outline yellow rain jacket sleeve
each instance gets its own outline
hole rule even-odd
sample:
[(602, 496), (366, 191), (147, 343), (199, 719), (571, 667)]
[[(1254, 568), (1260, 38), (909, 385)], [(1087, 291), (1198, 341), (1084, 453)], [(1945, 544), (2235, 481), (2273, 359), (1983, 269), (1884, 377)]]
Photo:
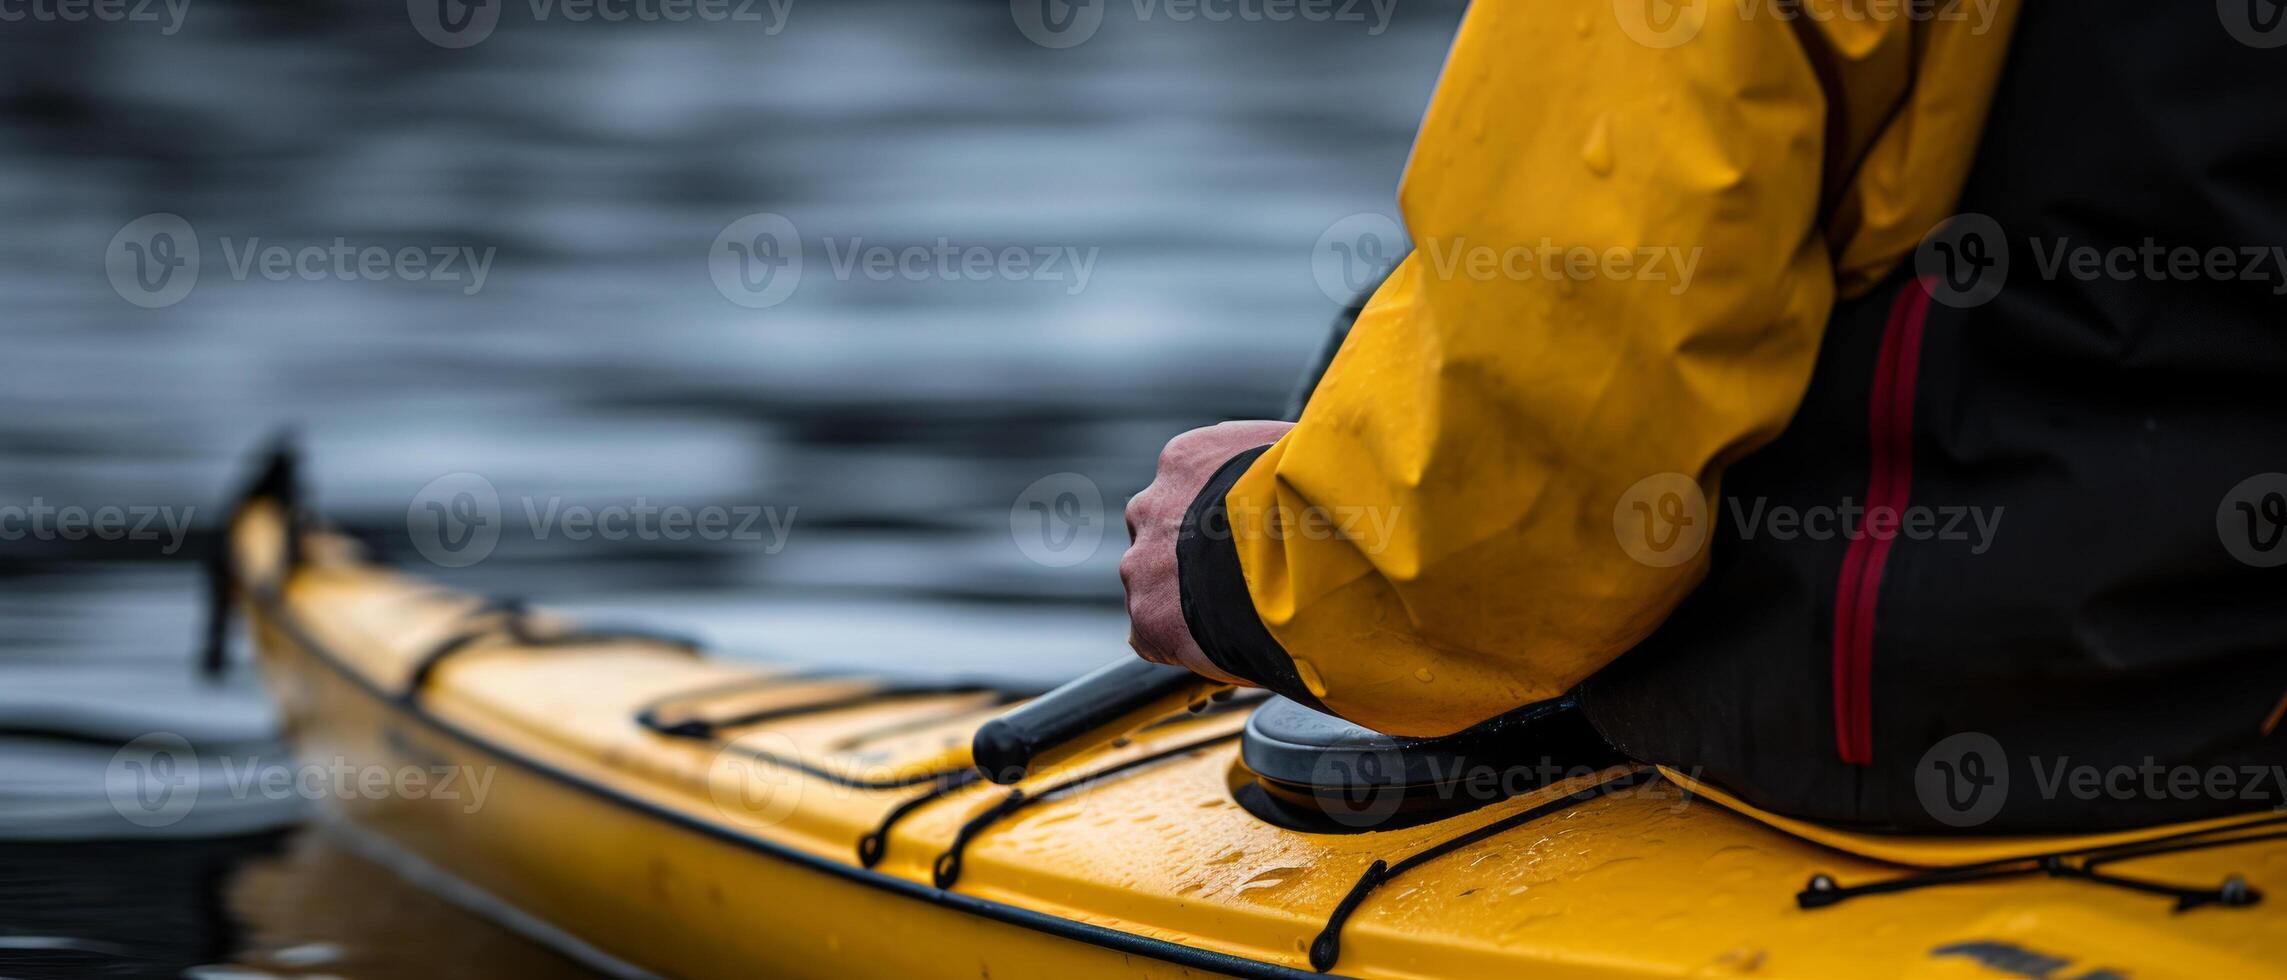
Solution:
[[(1583, 13), (1508, 0), (1473, 3), (1418, 137), (1400, 195), (1415, 250), (1370, 301), (1293, 431), (1246, 466), (1222, 501), (1252, 609), (1292, 667), (1270, 670), (1338, 715), (1391, 734), (1441, 735), (1566, 690), (1646, 637), (1703, 577), (1715, 495), (1725, 466), (1773, 438), (1787, 425), (1806, 387), (1832, 303), (1878, 282), (1949, 209), (1966, 174), (2015, 15), (2005, 0), (1981, 19), (1881, 20), (1815, 1), (1789, 20), (1774, 5), (1640, 0), (1579, 5)], [(1683, 19), (1654, 30), (1661, 10)]]

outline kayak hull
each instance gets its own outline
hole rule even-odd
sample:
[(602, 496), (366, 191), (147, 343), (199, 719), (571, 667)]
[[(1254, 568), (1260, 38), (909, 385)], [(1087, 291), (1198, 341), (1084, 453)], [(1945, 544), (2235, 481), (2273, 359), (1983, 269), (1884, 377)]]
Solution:
[[(1334, 975), (1398, 978), (1527, 974), (1540, 977), (1759, 976), (2003, 976), (2039, 961), (2055, 976), (2265, 976), (2287, 961), (2287, 918), (2275, 905), (2174, 914), (2155, 896), (2043, 876), (1903, 892), (1805, 911), (1794, 895), (1814, 874), (1852, 883), (1897, 877), (1914, 869), (1823, 847), (1692, 796), (1642, 766), (1585, 772), (1445, 820), (1355, 833), (1302, 833), (1265, 824), (1232, 800), (1246, 776), (1235, 745), (1243, 709), (1176, 719), (1019, 786), (1038, 799), (1001, 815), (1009, 790), (980, 782), (939, 785), (1002, 700), (971, 689), (905, 690), (708, 657), (643, 636), (583, 635), (555, 619), (437, 588), (365, 563), (346, 541), (318, 531), (282, 532), (256, 508), (239, 518), (231, 590), (252, 623), (261, 665), (303, 764), (358, 774), (327, 800), (331, 818), (618, 962), (664, 976), (1313, 977), (1315, 944)], [(2275, 843), (2158, 856), (2122, 866), (2148, 878), (2202, 882), (2243, 874), (2259, 888), (2287, 889), (2287, 846)], [(1360, 880), (1411, 855), (1428, 855), (1402, 875), (1368, 888)], [(703, 738), (691, 737), (693, 718), (725, 722)], [(883, 847), (862, 861), (858, 842), (878, 831)], [(281, 560), (278, 540), (299, 533), (298, 554)], [(961, 855), (951, 879), (940, 859)]]
[[(419, 795), (354, 791), (329, 798), (330, 814), (610, 957), (653, 973), (682, 977), (816, 976), (1092, 976), (1167, 977), (1220, 973), (1305, 976), (1131, 940), (1124, 934), (1045, 920), (1017, 926), (1002, 919), (1035, 919), (1017, 908), (996, 908), (916, 883), (819, 859), (649, 801), (641, 791), (514, 751), (411, 706), (383, 699), (323, 663), (288, 632), (270, 627), (263, 632), (263, 647), (291, 655), (306, 669), (289, 674), (301, 716), (326, 720), (300, 731), (302, 759), (360, 772), (428, 773), (429, 790)], [(1144, 951), (1198, 961), (1188, 965), (1138, 954)], [(457, 789), (436, 776), (456, 772)]]

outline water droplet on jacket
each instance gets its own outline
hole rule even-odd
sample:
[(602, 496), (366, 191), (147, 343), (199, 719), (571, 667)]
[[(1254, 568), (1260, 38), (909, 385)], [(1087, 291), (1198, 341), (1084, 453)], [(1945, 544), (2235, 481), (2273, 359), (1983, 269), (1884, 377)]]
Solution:
[(1414, 672), (1414, 676), (1419, 682), (1428, 683), (1434, 681), (1434, 675), (1427, 667), (1418, 669)]
[(1584, 11), (1576, 17), (1574, 26), (1577, 34), (1582, 37), (1588, 37), (1592, 31), (1592, 21), (1590, 15)]
[(1582, 150), (1582, 159), (1590, 171), (1599, 176), (1609, 175), (1613, 168), (1613, 152), (1611, 142), (1609, 116), (1599, 115), (1592, 124)]
[(1300, 658), (1294, 658), (1293, 663), (1297, 674), (1304, 686), (1312, 696), (1322, 698), (1326, 696), (1326, 687), (1315, 666), (1308, 661)]

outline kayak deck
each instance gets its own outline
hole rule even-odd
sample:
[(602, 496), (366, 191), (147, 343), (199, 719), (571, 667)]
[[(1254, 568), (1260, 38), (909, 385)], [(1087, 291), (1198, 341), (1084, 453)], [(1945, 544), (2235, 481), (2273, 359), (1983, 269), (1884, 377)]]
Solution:
[[(308, 531), (304, 560), (266, 582), (257, 555), (240, 564), (264, 667), (304, 759), (489, 774), (486, 799), (344, 795), (336, 814), (618, 958), (670, 976), (830, 975), (887, 970), (932, 976), (1310, 974), (1313, 942), (1332, 934), (1331, 972), (1357, 976), (1929, 975), (2268, 975), (2287, 957), (2287, 921), (2274, 904), (2173, 914), (2165, 898), (2044, 875), (1914, 890), (1804, 911), (1794, 896), (1815, 873), (1852, 885), (1912, 873), (1775, 832), (1632, 765), (1589, 774), (1459, 815), (1399, 829), (1320, 835), (1272, 827), (1234, 802), (1244, 705), (1173, 720), (1019, 785), (1024, 794), (962, 777), (970, 735), (1008, 699), (988, 689), (894, 688), (877, 679), (802, 675), (751, 662), (712, 659), (658, 638), (576, 633), (569, 624), (438, 588), (364, 564), (343, 540)], [(2113, 869), (2152, 880), (2207, 883), (2232, 875), (2287, 895), (2287, 844), (2272, 842), (2143, 857)], [(1403, 873), (1360, 885), (1376, 863)]]

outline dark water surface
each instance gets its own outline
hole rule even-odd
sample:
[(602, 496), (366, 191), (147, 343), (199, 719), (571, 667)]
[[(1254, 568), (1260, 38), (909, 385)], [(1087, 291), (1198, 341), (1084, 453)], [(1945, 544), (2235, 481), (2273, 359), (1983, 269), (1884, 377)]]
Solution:
[[(1034, 563), (1012, 542), (1010, 508), (1036, 479), (1070, 471), (1098, 485), (1110, 511), (1147, 480), (1164, 438), (1209, 420), (1272, 415), (1336, 306), (1312, 277), (1312, 246), (1337, 219), (1393, 206), (1405, 149), (1459, 12), (1453, 3), (1407, 6), (1390, 24), (1143, 21), (1121, 3), (1086, 45), (1053, 51), (1026, 42), (1001, 2), (796, 2), (781, 34), (741, 24), (532, 23), (517, 3), (482, 46), (454, 52), (424, 42), (402, 5), (195, 1), (175, 34), (146, 23), (0, 24), (0, 508), (113, 507), (206, 528), (253, 444), (286, 423), (299, 429), (319, 509), (424, 573), (457, 585), (695, 633), (731, 652), (881, 669), (1054, 681), (1120, 653), (1117, 538), (1070, 568)], [(0, 533), (0, 833), (23, 842), (0, 844), (0, 976), (553, 976), (579, 969), (358, 859), (292, 811), (200, 806), (196, 841), (137, 838), (105, 804), (104, 768), (127, 738), (170, 731), (253, 758), (276, 751), (269, 708), (252, 676), (204, 687), (188, 671), (204, 530), (136, 535)], [(232, 276), (225, 250), (335, 242), (493, 251), (485, 284)], [(835, 276), (826, 242), (1094, 251), (1090, 281)], [(768, 509), (793, 518), (782, 540), (565, 539), (519, 514), (641, 504)], [(793, 296), (764, 310), (732, 304), (710, 279), (711, 243), (735, 218), (768, 210), (797, 226), (808, 264)], [(194, 291), (160, 310), (131, 306), (106, 278), (106, 244), (136, 217), (174, 213), (193, 225), (205, 259)], [(407, 525), (431, 480), (477, 473), (499, 494), (508, 529), (486, 561), (454, 569), (424, 563)]]

